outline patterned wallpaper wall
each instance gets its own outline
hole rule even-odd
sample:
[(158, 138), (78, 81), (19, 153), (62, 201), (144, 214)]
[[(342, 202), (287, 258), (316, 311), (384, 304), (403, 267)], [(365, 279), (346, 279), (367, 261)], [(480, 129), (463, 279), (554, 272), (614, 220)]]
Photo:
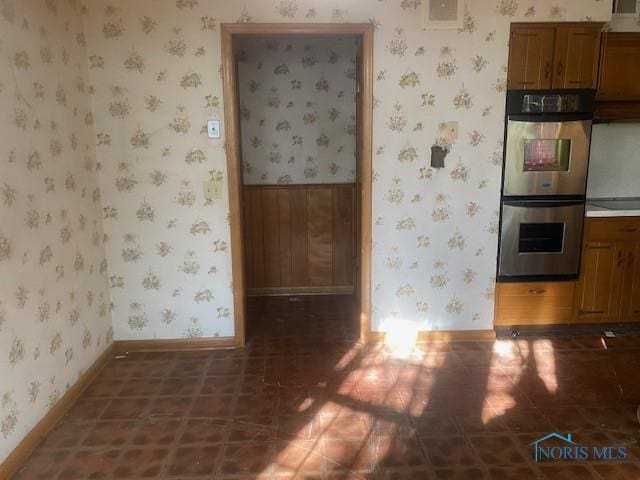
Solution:
[[(203, 0), (108, 0), (89, 3), (85, 23), (93, 97), (107, 246), (115, 338), (143, 338), (233, 334), (229, 236), (227, 200), (205, 202), (201, 182), (211, 175), (227, 179), (223, 143), (206, 139), (206, 119), (223, 116), (219, 26), (221, 22), (371, 22), (374, 26), (375, 109), (374, 114), (373, 263), (373, 329), (486, 329), (492, 326), (506, 70), (509, 24), (513, 21), (608, 20), (612, 0), (469, 0), (462, 30), (423, 30), (420, 26), (420, 0), (401, 0), (321, 2), (314, 0), (249, 0), (242, 2)], [(443, 142), (439, 125), (445, 121), (459, 121), (459, 135), (441, 171), (429, 167), (429, 154), (432, 143)]]
[(102, 224), (92, 121), (89, 105), (85, 45), (79, 1), (2, 0), (0, 7), (0, 463), (15, 448), (23, 437), (105, 349), (112, 341)]
[(270, 39), (246, 38), (239, 41), (236, 50), (240, 59), (238, 68), (240, 97), (243, 164), (243, 180), (245, 184), (349, 183), (355, 181), (355, 134), (356, 56), (359, 46), (354, 38), (326, 38)]

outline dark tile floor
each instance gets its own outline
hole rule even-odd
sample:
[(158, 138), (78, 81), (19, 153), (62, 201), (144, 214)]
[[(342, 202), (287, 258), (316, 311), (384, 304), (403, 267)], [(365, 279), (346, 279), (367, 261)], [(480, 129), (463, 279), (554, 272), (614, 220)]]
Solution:
[[(57, 480), (84, 479), (370, 479), (640, 479), (639, 425), (635, 410), (640, 400), (640, 336), (621, 336), (605, 345), (600, 337), (586, 336), (518, 339), (481, 343), (432, 342), (412, 352), (390, 350), (381, 346), (358, 347), (354, 304), (349, 297), (308, 297), (291, 301), (285, 297), (250, 301), (249, 347), (243, 350), (135, 354), (113, 359), (15, 478)], [(576, 443), (589, 446), (626, 446), (630, 455), (627, 460), (553, 461), (534, 463), (531, 441), (553, 431), (566, 435), (571, 432)]]

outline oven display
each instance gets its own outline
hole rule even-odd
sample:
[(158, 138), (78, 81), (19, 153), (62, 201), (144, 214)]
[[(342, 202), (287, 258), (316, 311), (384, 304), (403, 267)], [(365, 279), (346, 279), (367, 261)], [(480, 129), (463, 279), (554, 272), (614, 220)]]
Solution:
[(521, 223), (519, 227), (519, 236), (518, 253), (562, 253), (564, 244), (565, 223)]
[(526, 172), (542, 172), (546, 171), (557, 172), (565, 172), (569, 171), (571, 139), (524, 139), (524, 155), (523, 170)]

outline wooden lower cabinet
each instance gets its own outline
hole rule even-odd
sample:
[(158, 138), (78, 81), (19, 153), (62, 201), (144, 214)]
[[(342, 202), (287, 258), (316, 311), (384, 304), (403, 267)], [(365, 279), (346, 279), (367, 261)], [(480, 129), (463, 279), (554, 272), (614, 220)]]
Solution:
[(601, 323), (640, 322), (640, 219), (636, 217), (626, 218), (588, 218), (585, 222), (585, 236), (582, 257), (581, 275), (576, 289), (575, 304), (575, 318), (577, 323)]
[(576, 290), (576, 321), (587, 323), (596, 322), (617, 322), (620, 302), (620, 287), (622, 283), (622, 271), (621, 266), (623, 261), (624, 251), (622, 245), (615, 242), (587, 242), (583, 250), (582, 259), (581, 277)]
[(620, 321), (640, 322), (640, 241), (628, 245), (627, 252), (626, 265), (624, 271), (622, 283), (622, 293), (620, 305)]
[(571, 323), (573, 316), (573, 303), (575, 282), (527, 282), (523, 283), (498, 283), (496, 289), (496, 302), (495, 325), (499, 326), (514, 325), (545, 325)]

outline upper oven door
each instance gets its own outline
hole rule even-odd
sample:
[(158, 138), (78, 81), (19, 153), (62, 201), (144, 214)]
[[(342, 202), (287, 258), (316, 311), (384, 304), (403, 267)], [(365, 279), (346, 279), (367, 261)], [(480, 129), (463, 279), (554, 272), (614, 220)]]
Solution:
[(592, 121), (588, 119), (561, 120), (558, 116), (543, 119), (539, 116), (525, 115), (510, 115), (507, 120), (507, 134), (505, 155), (504, 196), (538, 196), (555, 195), (585, 196)]

